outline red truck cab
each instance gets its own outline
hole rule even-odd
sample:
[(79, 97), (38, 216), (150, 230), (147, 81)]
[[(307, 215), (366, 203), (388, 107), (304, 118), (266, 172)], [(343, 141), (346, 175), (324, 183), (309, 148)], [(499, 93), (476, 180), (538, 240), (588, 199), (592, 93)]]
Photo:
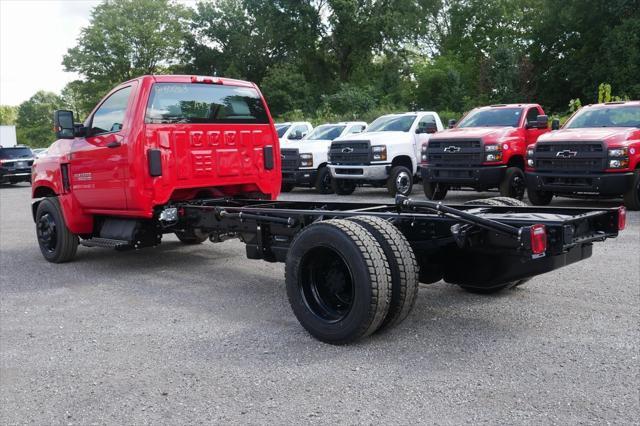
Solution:
[[(279, 144), (277, 134), (265, 100), (255, 84), (226, 78), (172, 75), (139, 77), (121, 84), (108, 93), (89, 115), (82, 125), (73, 123), (73, 114), (68, 111), (56, 111), (55, 120), (57, 138), (46, 155), (35, 162), (32, 170), (33, 198), (56, 197), (68, 228), (73, 234), (88, 236), (100, 233), (100, 217), (153, 218), (156, 207), (174, 201), (207, 197), (242, 196), (246, 198), (275, 199), (279, 193), (281, 184)], [(34, 218), (39, 203), (33, 204)]]
[(449, 129), (432, 135), (428, 143), (423, 144), (421, 156), (421, 174), (426, 198), (433, 200), (443, 200), (450, 188), (470, 187), (479, 191), (497, 187), (503, 196), (522, 199), (525, 191), (525, 158), (527, 147), (535, 142), (540, 136), (548, 131), (548, 118), (539, 104), (505, 104), (481, 107), (471, 110), (457, 124), (452, 123)]
[(533, 205), (548, 205), (554, 195), (583, 196), (623, 197), (627, 209), (640, 210), (640, 101), (628, 101), (626, 102), (611, 102), (586, 106), (577, 111), (565, 124), (563, 128), (540, 137), (537, 143), (529, 148), (527, 162), (527, 182), (529, 197)]

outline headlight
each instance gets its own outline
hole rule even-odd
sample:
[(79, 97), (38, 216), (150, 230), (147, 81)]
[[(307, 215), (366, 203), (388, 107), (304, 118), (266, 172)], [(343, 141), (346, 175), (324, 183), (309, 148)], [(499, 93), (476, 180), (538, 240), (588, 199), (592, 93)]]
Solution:
[(626, 159), (616, 159), (614, 160), (609, 160), (609, 168), (615, 169), (622, 168), (627, 168), (630, 162)]
[(502, 159), (502, 153), (498, 152), (496, 153), (490, 154), (486, 154), (486, 161), (489, 162), (494, 162), (501, 161)]
[(528, 157), (532, 157), (534, 154), (534, 150), (532, 149), (527, 149), (527, 155)]
[(300, 154), (300, 166), (303, 167), (312, 167), (313, 165), (313, 155), (309, 153), (304, 153), (306, 154)]
[(380, 145), (376, 146), (372, 146), (371, 148), (373, 161), (385, 161), (387, 158), (387, 149), (385, 145)]
[(533, 167), (534, 165), (534, 161), (533, 159), (529, 159), (527, 160), (527, 164), (529, 167)]
[(492, 144), (494, 145), (485, 145), (485, 151), (491, 152), (500, 151), (502, 150), (502, 147), (499, 145)]
[(609, 156), (612, 157), (622, 157), (627, 156), (628, 152), (628, 150), (625, 146), (624, 148), (620, 148), (610, 149), (608, 151)]

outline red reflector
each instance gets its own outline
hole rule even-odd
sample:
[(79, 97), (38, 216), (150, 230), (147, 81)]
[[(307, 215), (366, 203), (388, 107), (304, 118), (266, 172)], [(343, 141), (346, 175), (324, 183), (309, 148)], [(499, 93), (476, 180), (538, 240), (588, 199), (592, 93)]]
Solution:
[(534, 254), (542, 254), (546, 251), (547, 245), (547, 240), (546, 229), (545, 225), (541, 224), (535, 224), (530, 227), (531, 249)]
[(626, 225), (626, 209), (624, 206), (620, 206), (618, 210), (618, 230), (620, 231), (625, 229)]

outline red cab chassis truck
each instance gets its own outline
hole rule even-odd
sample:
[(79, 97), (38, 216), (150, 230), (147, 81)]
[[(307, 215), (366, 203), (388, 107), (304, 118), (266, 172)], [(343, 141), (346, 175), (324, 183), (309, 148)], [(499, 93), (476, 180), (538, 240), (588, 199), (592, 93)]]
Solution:
[(56, 111), (53, 118), (58, 140), (33, 166), (33, 214), (39, 246), (45, 259), (55, 263), (73, 260), (79, 245), (127, 250), (159, 245), (164, 234), (173, 233), (186, 245), (237, 238), (246, 244), (247, 258), (285, 263), (286, 290), (293, 311), (304, 328), (317, 339), (331, 344), (345, 344), (400, 323), (411, 312), (420, 282), (431, 283), (442, 279), (470, 291), (487, 293), (515, 287), (532, 277), (592, 256), (592, 243), (616, 236), (625, 224), (625, 209), (528, 208), (508, 198), (457, 206), (399, 196), (390, 204), (277, 201), (281, 181), (278, 139), (269, 110), (258, 88), (252, 83), (222, 78), (194, 76), (145, 76), (120, 84), (101, 101), (82, 125), (75, 123), (71, 111)]

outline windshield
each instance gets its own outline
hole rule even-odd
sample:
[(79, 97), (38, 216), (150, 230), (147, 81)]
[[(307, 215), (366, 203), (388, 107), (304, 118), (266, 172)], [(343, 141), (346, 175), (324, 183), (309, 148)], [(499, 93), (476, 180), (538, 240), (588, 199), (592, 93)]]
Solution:
[(365, 130), (365, 132), (386, 131), (395, 131), (408, 132), (416, 118), (416, 115), (403, 115), (399, 116), (384, 116), (377, 119)]
[(286, 132), (291, 126), (289, 125), (275, 125), (277, 132), (279, 138), (282, 138)]
[(491, 109), (483, 109), (470, 112), (456, 127), (464, 128), (467, 127), (517, 127), (522, 113), (522, 108), (493, 108)]
[(146, 112), (145, 123), (203, 123), (268, 124), (269, 122), (266, 110), (257, 91), (252, 88), (203, 84), (177, 83), (155, 83), (152, 88)]
[(593, 109), (587, 108), (580, 111), (565, 125), (565, 128), (583, 128), (606, 127), (640, 127), (640, 106), (636, 105), (630, 105), (628, 106), (617, 106), (597, 108)]
[(32, 153), (31, 149), (24, 147), (18, 148), (0, 148), (0, 159), (14, 159), (29, 158), (33, 157), (33, 153)]
[(333, 140), (341, 135), (344, 130), (346, 126), (344, 125), (321, 125), (314, 129), (312, 133), (305, 140)]

